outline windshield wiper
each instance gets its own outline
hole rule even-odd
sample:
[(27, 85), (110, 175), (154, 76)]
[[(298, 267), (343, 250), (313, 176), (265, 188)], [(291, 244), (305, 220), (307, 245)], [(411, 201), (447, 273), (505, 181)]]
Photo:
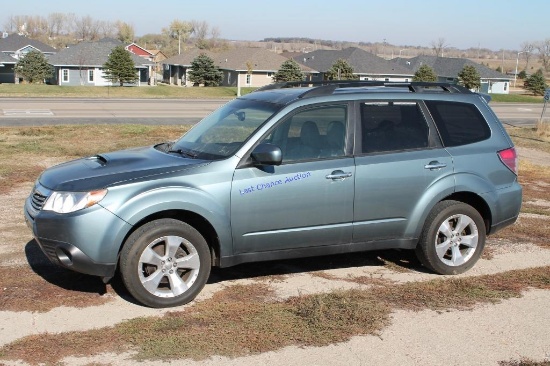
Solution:
[(194, 159), (197, 158), (198, 154), (194, 153), (193, 152), (189, 150), (180, 149), (177, 149), (173, 150), (169, 150), (166, 152), (171, 153), (176, 153), (184, 156), (189, 157)]

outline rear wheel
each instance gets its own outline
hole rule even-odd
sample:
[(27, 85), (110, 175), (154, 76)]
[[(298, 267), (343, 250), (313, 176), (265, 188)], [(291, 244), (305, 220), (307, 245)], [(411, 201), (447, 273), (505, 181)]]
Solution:
[(151, 307), (168, 307), (186, 304), (194, 299), (204, 286), (209, 277), (211, 266), (210, 250), (205, 240), (198, 231), (186, 223), (173, 219), (160, 219), (145, 224), (129, 236), (121, 252), (120, 269), (124, 283), (128, 290), (139, 302)]
[(442, 201), (433, 208), (427, 219), (418, 245), (416, 249), (416, 254), (423, 265), (435, 272), (446, 275), (463, 273), (473, 266), (481, 256), (485, 244), (486, 232), (484, 220), (476, 209), (464, 203), (456, 201)]

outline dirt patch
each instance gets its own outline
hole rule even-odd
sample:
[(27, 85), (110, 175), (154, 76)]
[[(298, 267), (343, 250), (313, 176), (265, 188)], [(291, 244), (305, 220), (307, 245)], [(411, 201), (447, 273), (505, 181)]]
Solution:
[(520, 159), (523, 159), (533, 164), (543, 166), (550, 166), (550, 153), (533, 148), (525, 147), (516, 147), (518, 154)]

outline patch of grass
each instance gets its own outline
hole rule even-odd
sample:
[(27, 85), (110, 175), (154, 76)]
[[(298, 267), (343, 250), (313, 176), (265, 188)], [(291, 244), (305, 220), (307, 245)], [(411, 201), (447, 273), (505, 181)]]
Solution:
[[(35, 84), (0, 84), (0, 97), (41, 97), (86, 98), (166, 98), (189, 99), (212, 99), (227, 98), (229, 99), (237, 97), (237, 87), (185, 87), (169, 86), (164, 84), (160, 84), (156, 86), (124, 87), (114, 86), (94, 87), (82, 86), (66, 86)], [(244, 95), (256, 89), (257, 88), (241, 88), (241, 94)]]
[(45, 312), (61, 305), (71, 307), (85, 307), (101, 305), (113, 299), (109, 296), (105, 296), (108, 292), (107, 288), (99, 278), (80, 274), (51, 265), (45, 265), (34, 268), (42, 275), (42, 277), (26, 266), (16, 267), (0, 267), (0, 309), (7, 311), (22, 311)]
[(86, 125), (82, 126), (70, 125), (62, 126), (24, 127), (6, 127), (0, 128), (0, 187), (0, 193), (4, 193), (24, 182), (33, 182), (47, 166), (43, 163), (50, 158), (69, 160), (99, 153), (153, 144), (177, 139), (188, 130), (191, 126), (154, 126), (132, 125)]
[(236, 357), (276, 350), (290, 345), (307, 346), (323, 346), (348, 340), (354, 336), (378, 333), (389, 324), (392, 308), (417, 311), (424, 310), (469, 309), (479, 303), (496, 303), (502, 300), (521, 296), (521, 292), (529, 288), (550, 289), (550, 267), (541, 267), (476, 277), (444, 279), (387, 286), (379, 286), (364, 290), (351, 290), (295, 297), (282, 301), (275, 301), (269, 286), (256, 284), (233, 286), (215, 294), (213, 298), (190, 306), (184, 311), (171, 312), (160, 318), (146, 317), (129, 320), (115, 326), (87, 331), (36, 335), (23, 338), (1, 348), (0, 353), (2, 359), (20, 359), (31, 364), (44, 363), (55, 363), (68, 355), (81, 356), (106, 352), (135, 351), (137, 360), (205, 359), (213, 355)]
[(550, 153), (550, 138), (539, 135), (538, 131), (536, 127), (518, 127), (506, 126), (507, 131), (516, 146), (531, 148), (539, 150)]
[(521, 94), (490, 94), (491, 98), (491, 102), (500, 103), (498, 102), (513, 103), (541, 103), (544, 101), (542, 96), (536, 96)]

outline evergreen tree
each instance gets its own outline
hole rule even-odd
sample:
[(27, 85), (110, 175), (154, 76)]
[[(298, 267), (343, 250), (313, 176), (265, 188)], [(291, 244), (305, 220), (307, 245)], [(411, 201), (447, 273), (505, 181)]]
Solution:
[(499, 66), (494, 70), (501, 73), (503, 72), (501, 66)]
[(524, 84), (525, 89), (531, 91), (535, 95), (544, 95), (545, 90), (548, 86), (541, 68), (538, 71), (525, 79)]
[(289, 59), (281, 64), (280, 68), (273, 76), (273, 80), (276, 82), (301, 81), (305, 78), (298, 63), (292, 59)]
[(480, 76), (476, 68), (472, 65), (466, 65), (458, 74), (459, 83), (464, 86), (468, 89), (473, 90), (479, 90), (481, 84), (480, 80)]
[(353, 74), (353, 69), (346, 60), (342, 59), (338, 59), (331, 67), (326, 74), (326, 78), (329, 80), (354, 80), (359, 78)]
[(430, 66), (426, 65), (421, 65), (417, 71), (415, 73), (413, 77), (413, 81), (422, 82), (433, 82), (437, 81), (437, 76), (434, 71)]
[(105, 78), (113, 82), (119, 82), (120, 87), (125, 83), (134, 83), (139, 80), (138, 74), (133, 60), (132, 60), (130, 52), (126, 50), (123, 46), (117, 46), (112, 51), (107, 61), (103, 66), (105, 70)]
[(22, 76), (24, 80), (30, 83), (43, 83), (45, 79), (50, 78), (53, 74), (53, 70), (52, 66), (48, 64), (46, 57), (40, 52), (34, 50), (29, 52), (23, 57), (18, 61), (15, 67), (17, 74)]
[(519, 72), (517, 76), (518, 78), (522, 79), (526, 79), (527, 77), (527, 75), (526, 70), (523, 70)]
[(201, 54), (192, 61), (191, 65), (191, 69), (189, 71), (189, 79), (192, 83), (197, 84), (202, 84), (205, 86), (218, 86), (222, 81), (223, 75), (222, 73), (211, 58), (205, 54)]

